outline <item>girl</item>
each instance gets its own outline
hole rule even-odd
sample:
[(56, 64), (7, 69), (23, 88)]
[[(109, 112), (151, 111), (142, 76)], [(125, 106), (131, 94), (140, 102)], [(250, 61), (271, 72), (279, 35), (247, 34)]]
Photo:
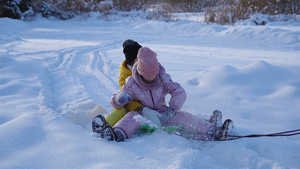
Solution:
[[(101, 119), (97, 125), (101, 130), (102, 138), (113, 141), (123, 141), (131, 137), (137, 129), (141, 126), (140, 122), (135, 120), (133, 116), (141, 115), (158, 126), (182, 126), (181, 136), (206, 140), (220, 140), (225, 139), (227, 132), (228, 126), (231, 122), (231, 120), (226, 120), (222, 127), (221, 121), (222, 115), (220, 111), (216, 110), (210, 119), (206, 120), (186, 112), (180, 110), (186, 99), (186, 95), (185, 91), (180, 84), (172, 81), (170, 75), (166, 73), (164, 68), (158, 62), (156, 53), (146, 47), (141, 47), (138, 52), (138, 60), (132, 69), (132, 76), (128, 77), (122, 89), (111, 97), (111, 104), (114, 108), (118, 109), (124, 106), (133, 100), (137, 101), (143, 105), (138, 111), (130, 111), (119, 121), (115, 124), (113, 128), (106, 124), (105, 119)], [(168, 107), (165, 102), (165, 97), (169, 93), (171, 96)]]
[[(125, 83), (125, 80), (127, 77), (132, 75), (132, 68), (134, 64), (137, 60), (137, 55), (138, 51), (142, 46), (137, 42), (133, 40), (129, 39), (127, 39), (127, 40), (123, 42), (123, 52), (125, 56), (125, 59), (120, 66), (119, 72), (120, 74), (119, 79), (119, 81), (120, 91)], [(139, 102), (132, 100), (130, 103), (126, 104), (126, 106), (122, 108), (113, 110), (113, 111), (105, 115), (104, 118), (107, 126), (108, 125), (109, 125), (113, 127), (126, 113), (130, 111), (137, 110), (142, 106)], [(100, 121), (102, 121), (103, 117), (102, 115), (99, 115), (94, 118), (92, 125), (93, 132), (97, 132), (101, 134), (101, 129), (99, 129), (100, 126), (96, 124), (99, 123), (104, 123)]]

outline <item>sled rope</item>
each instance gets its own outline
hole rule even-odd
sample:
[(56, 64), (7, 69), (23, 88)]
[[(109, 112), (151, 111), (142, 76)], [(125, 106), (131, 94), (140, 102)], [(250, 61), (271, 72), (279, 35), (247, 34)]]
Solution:
[[(274, 137), (289, 136), (300, 135), (300, 129), (295, 129), (297, 130), (293, 130), (281, 132), (276, 133), (264, 134), (253, 134), (240, 136), (238, 135), (227, 135), (227, 138), (223, 140), (217, 140), (220, 141), (226, 141), (235, 140), (243, 138), (249, 138), (266, 137)], [(180, 134), (175, 132), (171, 132), (165, 129), (162, 130), (169, 132), (167, 133), (172, 134), (179, 136), (181, 136)], [(213, 140), (209, 140), (194, 138), (187, 138), (192, 140), (207, 141), (211, 141)]]
[(295, 129), (297, 130), (293, 130), (281, 132), (268, 134), (254, 134), (241, 136), (235, 135), (227, 135), (227, 137), (231, 137), (232, 138), (228, 138), (222, 141), (230, 140), (234, 140), (244, 138), (248, 138), (263, 137), (273, 137), (288, 136), (300, 135), (300, 129)]
[[(274, 137), (289, 136), (300, 135), (300, 129), (296, 129), (294, 130), (286, 131), (274, 133), (266, 134), (254, 134), (239, 136), (241, 135), (232, 135), (228, 134), (226, 139), (217, 141), (226, 141), (235, 140), (243, 138), (248, 138), (267, 137)], [(181, 130), (182, 130), (182, 126), (178, 126), (162, 128), (159, 128), (147, 126), (142, 126), (143, 131), (145, 132), (149, 132), (151, 133), (158, 129), (170, 133), (168, 134), (173, 134), (179, 136), (181, 136), (180, 132), (177, 132)], [(196, 138), (190, 137), (192, 138), (187, 138), (187, 139), (203, 141), (213, 141), (211, 140), (206, 140), (202, 138)]]
[[(235, 140), (243, 138), (249, 138), (266, 137), (272, 137), (289, 136), (300, 135), (300, 129), (295, 129), (297, 130), (293, 130), (281, 132), (276, 133), (264, 134), (253, 134), (241, 136), (237, 135), (227, 135), (227, 138), (223, 140), (217, 140), (220, 141), (226, 141)], [(191, 138), (194, 140), (208, 141), (210, 140), (199, 139), (195, 138)], [(175, 134), (177, 135), (176, 132)]]

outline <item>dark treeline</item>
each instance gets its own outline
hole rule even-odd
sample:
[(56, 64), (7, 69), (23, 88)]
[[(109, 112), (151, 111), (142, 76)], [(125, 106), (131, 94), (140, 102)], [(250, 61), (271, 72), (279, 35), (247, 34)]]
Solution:
[(171, 13), (178, 12), (201, 12), (204, 14), (206, 22), (214, 22), (222, 24), (230, 23), (234, 23), (239, 20), (249, 19), (251, 15), (258, 13), (273, 15), (282, 14), (300, 14), (300, 5), (299, 0), (1, 0), (0, 5), (0, 17), (7, 17), (15, 19), (22, 19), (40, 13), (44, 17), (48, 17), (52, 16), (61, 19), (68, 19), (78, 14), (90, 12), (98, 12), (109, 15), (111, 11), (125, 11), (155, 9), (162, 13), (168, 14), (166, 16)]

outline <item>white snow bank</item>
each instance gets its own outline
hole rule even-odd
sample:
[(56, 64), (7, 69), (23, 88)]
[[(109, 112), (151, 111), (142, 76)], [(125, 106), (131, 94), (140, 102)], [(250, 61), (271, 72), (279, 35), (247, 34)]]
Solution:
[[(193, 95), (192, 98), (198, 97), (199, 99), (190, 103), (197, 105), (197, 101), (200, 108), (211, 107), (210, 103), (217, 108), (226, 112), (225, 117), (231, 118), (231, 116), (239, 115), (238, 119), (234, 119), (237, 126), (251, 128), (254, 124), (244, 123), (241, 121), (248, 120), (252, 120), (255, 122), (255, 128), (259, 125), (261, 125), (260, 132), (268, 132), (285, 129), (298, 128), (298, 123), (297, 121), (300, 117), (298, 111), (300, 107), (297, 103), (300, 101), (300, 76), (286, 68), (269, 64), (264, 61), (259, 61), (243, 67), (221, 66), (213, 67), (203, 71), (195, 77), (188, 80), (188, 85), (193, 86), (191, 90), (198, 91), (195, 95), (192, 91)], [(284, 122), (287, 125), (278, 127), (272, 125)], [(286, 108), (293, 106), (293, 109), (288, 109)], [(256, 124), (258, 122), (262, 124)]]

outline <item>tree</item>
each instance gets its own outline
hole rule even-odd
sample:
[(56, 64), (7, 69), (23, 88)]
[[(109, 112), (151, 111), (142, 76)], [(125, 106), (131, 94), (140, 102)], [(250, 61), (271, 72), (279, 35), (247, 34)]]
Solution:
[(1, 8), (1, 15), (0, 17), (7, 17), (15, 19), (23, 19), (26, 14), (30, 11), (31, 11), (31, 5), (30, 7), (31, 0), (2, 0), (0, 8)]

